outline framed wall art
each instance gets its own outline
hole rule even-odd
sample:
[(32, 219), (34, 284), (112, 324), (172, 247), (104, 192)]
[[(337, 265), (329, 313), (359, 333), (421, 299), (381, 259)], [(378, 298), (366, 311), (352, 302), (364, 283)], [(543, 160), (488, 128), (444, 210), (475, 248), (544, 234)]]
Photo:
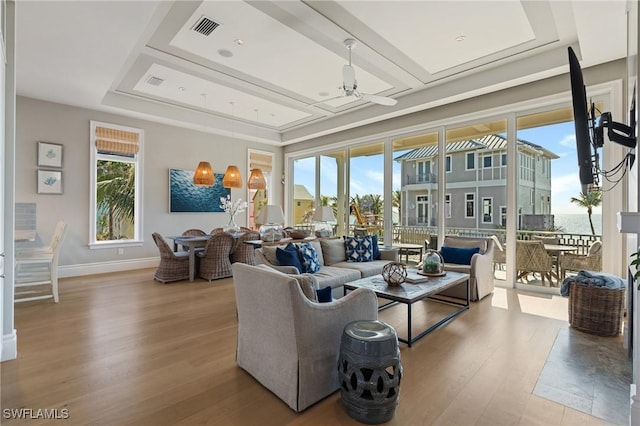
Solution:
[(173, 169), (169, 169), (170, 212), (223, 212), (224, 210), (220, 206), (220, 197), (227, 197), (230, 193), (230, 189), (222, 186), (223, 173), (215, 173), (215, 181), (214, 185), (210, 187), (198, 186), (193, 183), (194, 170)]
[(49, 167), (60, 168), (62, 167), (63, 145), (59, 144), (52, 143), (46, 142), (38, 142), (38, 166), (43, 167)]
[(62, 171), (48, 170), (37, 170), (37, 194), (62, 194), (63, 192)]

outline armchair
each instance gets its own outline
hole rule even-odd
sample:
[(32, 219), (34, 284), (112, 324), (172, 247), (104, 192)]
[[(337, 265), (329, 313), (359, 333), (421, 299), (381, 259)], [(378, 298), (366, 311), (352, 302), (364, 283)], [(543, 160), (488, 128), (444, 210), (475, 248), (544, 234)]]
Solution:
[[(477, 301), (481, 299), (492, 292), (494, 288), (494, 271), (493, 267), (494, 245), (494, 241), (490, 238), (453, 236), (448, 235), (444, 239), (442, 247), (460, 248), (465, 249), (478, 247), (479, 251), (471, 256), (470, 264), (446, 263), (446, 258), (444, 267), (445, 271), (454, 271), (470, 274), (470, 300)], [(462, 284), (445, 291), (439, 294), (447, 296), (459, 298), (466, 298), (466, 286)]]
[(366, 289), (358, 289), (337, 300), (327, 303), (314, 303), (306, 297), (294, 277), (269, 268), (236, 263), (232, 266), (238, 318), (238, 330), (236, 360), (238, 365), (297, 412), (301, 411), (339, 389), (337, 366), (341, 336), (345, 325), (356, 320), (377, 320), (377, 300), (374, 292)]
[(564, 279), (566, 275), (566, 271), (573, 271), (577, 272), (582, 270), (593, 271), (601, 271), (602, 267), (602, 241), (594, 241), (589, 247), (587, 255), (581, 255), (570, 253), (565, 253), (560, 256), (560, 264), (562, 279)]
[(232, 275), (231, 266), (231, 260), (230, 256), (235, 245), (235, 239), (231, 234), (224, 232), (218, 232), (210, 237), (206, 244), (204, 250), (196, 253), (199, 259), (199, 268), (198, 275), (202, 278), (206, 279), (210, 281), (221, 278), (229, 277)]

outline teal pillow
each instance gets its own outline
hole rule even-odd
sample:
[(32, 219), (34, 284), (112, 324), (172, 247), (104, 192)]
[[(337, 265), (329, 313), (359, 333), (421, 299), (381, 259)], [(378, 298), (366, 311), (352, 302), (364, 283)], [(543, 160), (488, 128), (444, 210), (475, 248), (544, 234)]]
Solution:
[(317, 253), (314, 247), (310, 243), (306, 242), (305, 243), (299, 244), (297, 248), (300, 259), (302, 266), (302, 272), (307, 273), (314, 273), (320, 270), (320, 265)]
[(297, 247), (294, 244), (290, 243), (283, 249), (278, 247), (276, 250), (276, 257), (280, 266), (295, 266), (300, 274), (303, 269)]
[(320, 303), (324, 303), (331, 302), (332, 300), (332, 288), (329, 286), (326, 287), (321, 289), (316, 289), (316, 293), (318, 302)]
[(346, 260), (349, 262), (369, 262), (374, 260), (373, 248), (373, 244), (371, 236), (366, 236), (364, 237), (345, 237), (344, 246), (345, 244)]
[(440, 252), (442, 256), (445, 263), (448, 263), (464, 265), (470, 265), (472, 256), (480, 251), (478, 247), (474, 248), (462, 248), (442, 246)]

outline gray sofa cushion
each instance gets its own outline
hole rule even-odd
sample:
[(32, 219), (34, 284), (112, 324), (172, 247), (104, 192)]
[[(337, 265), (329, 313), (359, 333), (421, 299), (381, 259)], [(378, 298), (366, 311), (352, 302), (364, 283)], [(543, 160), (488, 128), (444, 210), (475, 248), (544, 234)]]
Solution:
[(335, 238), (331, 239), (321, 239), (320, 242), (322, 249), (324, 260), (324, 265), (329, 266), (333, 265), (333, 264), (346, 261), (346, 253), (344, 245), (344, 242), (342, 238)]
[(354, 269), (342, 268), (330, 266), (324, 266), (317, 272), (313, 274), (314, 278), (317, 280), (319, 289), (328, 286), (333, 288), (342, 287), (344, 283), (360, 279), (361, 275), (359, 271)]
[(391, 261), (385, 260), (376, 260), (368, 262), (342, 262), (331, 265), (334, 267), (350, 269), (358, 270), (362, 278), (364, 278), (376, 275), (381, 274), (384, 266)]

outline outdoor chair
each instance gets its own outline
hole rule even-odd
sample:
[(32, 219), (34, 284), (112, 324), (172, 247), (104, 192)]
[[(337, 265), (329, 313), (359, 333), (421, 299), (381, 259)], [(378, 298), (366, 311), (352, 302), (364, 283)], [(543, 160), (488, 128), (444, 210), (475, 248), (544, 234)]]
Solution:
[(182, 251), (174, 252), (166, 240), (161, 234), (155, 232), (151, 235), (160, 252), (160, 263), (154, 275), (154, 279), (164, 284), (164, 283), (189, 279), (189, 253), (186, 251)]
[(602, 267), (602, 241), (594, 241), (589, 247), (587, 255), (581, 255), (570, 253), (565, 253), (560, 256), (560, 266), (562, 279), (564, 279), (567, 271), (577, 272), (582, 270), (591, 271), (601, 271)]
[[(15, 260), (15, 287), (16, 289), (14, 301), (18, 302), (52, 298), (56, 304), (59, 302), (58, 286), (58, 261), (60, 248), (68, 230), (68, 224), (60, 220), (57, 224), (49, 246), (41, 247), (28, 248), (17, 250)], [(51, 294), (42, 294), (43, 286), (50, 286)], [(28, 290), (27, 287), (36, 287)]]
[(506, 248), (502, 244), (499, 239), (496, 235), (492, 235), (491, 238), (494, 242), (496, 248), (494, 251), (493, 258), (494, 272), (497, 266), (501, 270), (504, 265), (506, 265)]
[(516, 243), (516, 259), (517, 279), (525, 278), (530, 274), (534, 274), (539, 273), (541, 276), (542, 284), (545, 285), (545, 279), (549, 279), (549, 284), (551, 287), (551, 282), (554, 262), (552, 258), (545, 249), (543, 241), (524, 241), (518, 240)]
[(199, 260), (199, 270), (198, 275), (203, 278), (209, 281), (222, 278), (229, 277), (232, 275), (231, 262), (230, 256), (235, 244), (235, 240), (233, 236), (226, 232), (218, 232), (210, 237), (203, 251), (197, 253)]

